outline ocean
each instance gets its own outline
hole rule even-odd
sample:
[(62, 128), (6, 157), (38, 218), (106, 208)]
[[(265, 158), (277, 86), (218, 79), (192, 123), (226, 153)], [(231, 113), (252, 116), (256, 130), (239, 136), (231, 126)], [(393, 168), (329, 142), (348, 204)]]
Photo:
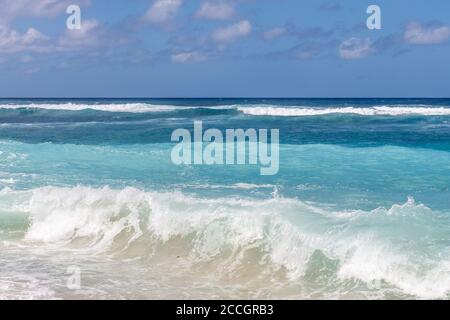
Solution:
[[(450, 99), (0, 99), (0, 299), (293, 299), (450, 299)], [(279, 172), (275, 175), (263, 176), (258, 165), (175, 165), (171, 160), (171, 133), (178, 128), (193, 129), (194, 121), (202, 121), (204, 129), (280, 129)]]

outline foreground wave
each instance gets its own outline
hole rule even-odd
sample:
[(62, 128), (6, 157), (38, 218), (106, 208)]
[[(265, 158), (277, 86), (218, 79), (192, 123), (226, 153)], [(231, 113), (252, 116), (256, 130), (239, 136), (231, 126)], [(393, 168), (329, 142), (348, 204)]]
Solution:
[[(166, 273), (159, 272), (158, 286), (181, 285), (188, 276), (201, 277), (207, 273), (223, 288), (222, 297), (321, 298), (374, 298), (422, 298), (445, 299), (450, 296), (450, 257), (448, 233), (449, 222), (447, 214), (433, 211), (411, 198), (405, 203), (394, 205), (390, 208), (378, 208), (372, 211), (338, 211), (316, 204), (306, 203), (298, 199), (275, 196), (265, 200), (232, 197), (220, 198), (207, 198), (188, 196), (179, 192), (157, 192), (128, 188), (117, 190), (106, 187), (98, 189), (82, 186), (70, 188), (48, 186), (27, 191), (2, 190), (0, 194), (0, 234), (5, 240), (1, 245), (3, 253), (17, 249), (23, 255), (25, 248), (53, 250), (56, 256), (71, 256), (57, 254), (58, 250), (68, 250), (89, 257), (82, 264), (81, 269), (99, 270), (105, 255), (117, 261), (139, 261), (142, 265), (138, 275), (129, 276), (138, 280), (159, 264), (166, 268)], [(189, 287), (194, 297), (208, 297), (208, 287)], [(0, 277), (0, 296), (8, 295)], [(253, 288), (251, 292), (241, 293), (242, 287)], [(146, 290), (136, 284), (133, 291)], [(135, 273), (131, 268), (124, 272)]]

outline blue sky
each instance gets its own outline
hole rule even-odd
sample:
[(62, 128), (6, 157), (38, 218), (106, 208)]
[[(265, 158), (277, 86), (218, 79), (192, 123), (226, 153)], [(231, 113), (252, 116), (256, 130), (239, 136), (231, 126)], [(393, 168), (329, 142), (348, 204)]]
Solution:
[[(288, 0), (38, 0), (0, 0), (0, 97), (450, 97), (450, 0), (399, 0), (393, 1), (335, 0), (313, 1)], [(379, 5), (382, 15), (382, 30), (370, 30), (366, 27), (367, 7), (372, 4)], [(68, 30), (66, 8), (72, 4), (79, 5), (82, 13), (80, 30)]]

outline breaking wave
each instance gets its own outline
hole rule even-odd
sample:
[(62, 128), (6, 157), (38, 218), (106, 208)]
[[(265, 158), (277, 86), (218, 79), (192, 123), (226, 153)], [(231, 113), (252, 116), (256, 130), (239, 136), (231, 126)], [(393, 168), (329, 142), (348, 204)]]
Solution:
[(177, 192), (162, 193), (129, 188), (117, 190), (106, 187), (98, 189), (83, 186), (68, 188), (50, 186), (26, 191), (15, 191), (5, 188), (0, 194), (0, 226), (5, 225), (4, 219), (11, 219), (11, 213), (25, 217), (29, 222), (16, 224), (24, 227), (22, 241), (26, 244), (75, 248), (84, 252), (103, 253), (147, 260), (153, 257), (183, 256), (192, 265), (206, 265), (227, 274), (242, 274), (256, 278), (265, 273), (284, 275), (288, 283), (319, 284), (325, 290), (333, 291), (350, 284), (354, 287), (361, 286), (370, 291), (374, 287), (407, 296), (423, 298), (448, 298), (450, 293), (450, 262), (448, 240), (448, 217), (417, 203), (411, 197), (406, 203), (368, 211), (336, 211), (293, 198), (284, 198), (274, 194), (271, 199), (234, 198), (201, 198)]
[(291, 117), (315, 116), (337, 114), (345, 114), (365, 116), (400, 116), (411, 115), (434, 116), (445, 116), (450, 115), (450, 108), (442, 107), (412, 107), (390, 106), (358, 107), (321, 108), (295, 107), (288, 107), (257, 106), (253, 107), (238, 107), (238, 110), (244, 114), (256, 116), (268, 116)]
[(142, 103), (109, 104), (76, 104), (72, 103), (56, 104), (36, 104), (4, 104), (0, 105), (0, 109), (34, 109), (57, 110), (75, 111), (90, 110), (95, 110), (107, 112), (126, 112), (135, 113), (158, 112), (162, 112), (173, 111), (179, 109), (179, 107), (167, 105), (154, 105)]
[(64, 104), (1, 104), (0, 109), (7, 110), (34, 109), (34, 110), (73, 111), (93, 110), (105, 112), (124, 113), (156, 113), (179, 112), (205, 112), (205, 115), (212, 111), (228, 113), (226, 111), (236, 111), (246, 115), (257, 116), (298, 117), (340, 114), (367, 116), (405, 116), (410, 115), (433, 116), (446, 116), (450, 115), (450, 108), (442, 106), (428, 106), (424, 105), (410, 106), (395, 105), (389, 106), (357, 107), (303, 107), (299, 106), (285, 107), (273, 105), (241, 105), (205, 106), (187, 106), (161, 105), (142, 103), (108, 104), (82, 104), (66, 103)]

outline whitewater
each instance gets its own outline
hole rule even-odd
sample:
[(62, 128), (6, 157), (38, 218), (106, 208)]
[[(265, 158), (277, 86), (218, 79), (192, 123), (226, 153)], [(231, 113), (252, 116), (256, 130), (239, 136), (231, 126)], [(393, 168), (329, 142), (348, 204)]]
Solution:
[(168, 113), (177, 111), (201, 109), (224, 110), (235, 110), (248, 115), (258, 116), (291, 117), (314, 116), (340, 114), (349, 115), (372, 116), (377, 116), (381, 115), (390, 116), (418, 115), (429, 116), (450, 115), (450, 108), (442, 106), (406, 105), (400, 105), (364, 107), (339, 107), (313, 108), (305, 106), (295, 106), (285, 107), (273, 105), (238, 105), (200, 106), (196, 107), (190, 106), (182, 106), (151, 104), (146, 103), (88, 104), (67, 103), (61, 104), (46, 104), (33, 103), (29, 104), (0, 104), (0, 109), (8, 110), (35, 109), (69, 111), (73, 111), (94, 110), (106, 112), (133, 113), (148, 113), (146, 112)]

